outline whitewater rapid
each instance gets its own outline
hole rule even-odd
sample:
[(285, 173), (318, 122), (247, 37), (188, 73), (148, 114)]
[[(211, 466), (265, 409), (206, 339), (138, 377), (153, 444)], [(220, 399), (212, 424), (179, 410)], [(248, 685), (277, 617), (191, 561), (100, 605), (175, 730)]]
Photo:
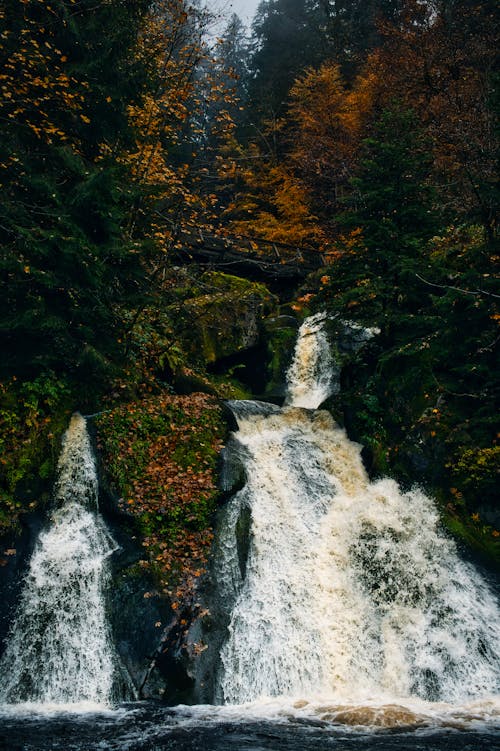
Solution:
[(98, 482), (95, 463), (84, 417), (75, 413), (64, 436), (54, 495), (54, 506), (47, 526), (39, 535), (25, 578), (20, 601), (0, 665), (0, 702), (54, 705), (107, 706), (113, 701), (113, 685), (117, 660), (107, 620), (104, 593), (108, 578), (107, 559), (117, 547), (98, 512), (97, 505)]
[[(254, 402), (230, 402), (239, 426), (230, 443), (231, 460), (244, 464), (246, 484), (228, 503), (217, 567), (219, 586), (233, 604), (219, 668), (217, 700), (223, 704), (261, 703), (277, 698), (290, 706), (303, 701), (305, 706), (328, 706), (331, 717), (349, 707), (368, 708), (365, 714), (373, 719), (379, 707), (406, 707), (410, 712), (435, 712), (438, 706), (451, 708), (481, 702), (488, 714), (500, 690), (500, 611), (493, 592), (474, 567), (459, 558), (454, 542), (442, 532), (435, 503), (418, 488), (404, 493), (392, 479), (370, 481), (362, 464), (359, 445), (352, 443), (327, 412), (317, 409), (333, 389), (331, 351), (322, 325), (324, 318), (316, 317), (302, 326), (289, 375), (289, 394), (284, 409)], [(248, 558), (243, 573), (238, 556), (236, 521), (247, 508), (251, 517)]]

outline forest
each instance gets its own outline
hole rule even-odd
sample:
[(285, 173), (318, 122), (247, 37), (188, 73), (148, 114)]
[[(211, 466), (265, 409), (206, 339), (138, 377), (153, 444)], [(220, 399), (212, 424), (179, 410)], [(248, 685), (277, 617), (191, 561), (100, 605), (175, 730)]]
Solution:
[[(116, 497), (143, 537), (145, 560), (169, 594), (193, 585), (203, 568), (211, 541), (211, 517), (220, 499), (216, 489), (217, 455), (227, 434), (221, 403), (226, 398), (265, 395), (266, 383), (279, 378), (281, 352), (290, 351), (292, 332), (273, 332), (269, 320), (283, 315), (298, 320), (319, 310), (381, 331), (367, 346), (343, 360), (340, 394), (326, 404), (350, 437), (364, 446), (364, 461), (372, 476), (390, 475), (407, 487), (417, 482), (437, 497), (444, 526), (488, 565), (499, 565), (500, 519), (496, 498), (500, 447), (498, 443), (498, 196), (498, 5), (492, 0), (262, 0), (250, 30), (235, 15), (225, 20), (196, 0), (6, 0), (0, 10), (0, 272), (2, 284), (0, 303), (0, 563), (6, 566), (26, 517), (48, 504), (61, 437), (73, 410), (96, 415), (97, 438)], [(279, 249), (281, 266), (298, 257), (317, 258), (314, 272), (300, 274), (293, 283), (238, 272), (238, 266), (208, 267), (194, 257), (191, 239), (198, 235), (234, 249), (251, 247), (257, 259), (263, 242)], [(258, 363), (250, 373), (247, 352)]]

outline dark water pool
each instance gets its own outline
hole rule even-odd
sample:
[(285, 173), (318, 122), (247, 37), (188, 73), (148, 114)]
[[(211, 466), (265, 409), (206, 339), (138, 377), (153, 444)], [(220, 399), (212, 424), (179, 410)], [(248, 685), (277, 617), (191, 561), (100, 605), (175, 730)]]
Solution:
[(44, 714), (32, 711), (0, 713), (0, 751), (369, 751), (393, 751), (405, 749), (413, 751), (500, 751), (500, 727), (486, 727), (481, 722), (477, 728), (435, 727), (430, 726), (369, 729), (291, 716), (273, 720), (238, 717), (221, 717), (214, 708), (213, 717), (210, 708), (206, 706), (202, 712), (187, 707), (170, 709), (155, 704), (124, 705), (114, 712), (94, 713), (62, 713)]

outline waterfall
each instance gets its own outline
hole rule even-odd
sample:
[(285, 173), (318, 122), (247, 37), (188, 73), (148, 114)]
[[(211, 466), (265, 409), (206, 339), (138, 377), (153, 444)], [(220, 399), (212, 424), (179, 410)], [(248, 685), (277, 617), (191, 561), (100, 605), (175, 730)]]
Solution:
[(337, 388), (336, 378), (338, 374), (338, 368), (334, 362), (324, 327), (327, 317), (325, 313), (319, 313), (305, 319), (299, 330), (295, 351), (287, 375), (288, 386), (285, 404), (292, 404), (297, 407), (316, 408)]
[[(246, 485), (230, 501), (225, 515), (229, 522), (216, 566), (221, 589), (227, 602), (233, 602), (226, 640), (222, 648), (217, 683), (217, 700), (222, 703), (243, 703), (266, 697), (316, 697), (350, 701), (422, 699), (429, 701), (461, 702), (491, 695), (500, 689), (500, 613), (492, 591), (474, 568), (459, 558), (453, 542), (441, 531), (435, 504), (418, 488), (404, 494), (393, 480), (369, 481), (360, 458), (360, 447), (352, 442), (327, 412), (315, 409), (333, 387), (321, 363), (331, 364), (327, 340), (322, 328), (323, 316), (314, 316), (301, 327), (289, 376), (289, 402), (282, 410), (253, 402), (230, 402), (239, 426), (231, 441), (232, 450), (245, 465)], [(235, 531), (238, 517), (247, 508), (252, 516), (246, 565), (241, 565)]]
[(107, 559), (117, 547), (97, 511), (97, 477), (95, 464), (84, 417), (75, 413), (64, 436), (62, 450), (59, 460), (54, 503), (49, 525), (39, 536), (26, 575), (19, 605), (0, 666), (0, 701), (8, 703), (32, 702), (46, 704), (64, 704), (82, 702), (108, 704), (112, 699), (113, 683), (116, 661), (105, 613), (104, 592), (107, 576)]

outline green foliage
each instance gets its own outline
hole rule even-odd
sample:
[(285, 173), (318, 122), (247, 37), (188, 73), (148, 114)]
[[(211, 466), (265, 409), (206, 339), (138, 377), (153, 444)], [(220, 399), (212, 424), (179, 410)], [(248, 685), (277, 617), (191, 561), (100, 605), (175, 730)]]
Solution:
[[(366, 279), (366, 255), (349, 255), (349, 265), (343, 257), (338, 265), (345, 275), (330, 274), (331, 280), (320, 296), (321, 304), (344, 315), (346, 302), (350, 316), (366, 324), (383, 323), (382, 333), (353, 359), (344, 372), (343, 406), (346, 422), (352, 436), (368, 447), (372, 473), (379, 474), (390, 472), (406, 485), (418, 482), (438, 495), (451, 529), (491, 558), (499, 554), (494, 528), (481, 521), (483, 514), (498, 514), (495, 490), (498, 479), (497, 413), (497, 360), (498, 322), (497, 299), (489, 293), (492, 288), (487, 249), (474, 228), (449, 229), (426, 245), (396, 299), (391, 294), (390, 278), (381, 277), (362, 285), (362, 297), (359, 293), (359, 278)], [(380, 288), (391, 305), (379, 305)], [(477, 524), (471, 517), (478, 514)]]
[[(414, 113), (395, 103), (392, 108), (384, 111), (374, 126), (373, 135), (364, 141), (358, 176), (352, 180), (354, 191), (351, 210), (340, 217), (341, 224), (349, 229), (361, 232), (359, 243), (365, 250), (363, 259), (367, 273), (358, 279), (358, 286), (370, 286), (382, 304), (383, 311), (388, 312), (402, 294), (408, 294), (416, 268), (420, 265), (425, 243), (439, 227), (436, 213), (433, 209), (433, 192), (427, 182), (430, 173), (431, 159), (425, 148), (425, 141), (417, 126)], [(366, 277), (368, 282), (359, 284)]]
[(383, 113), (366, 145), (359, 176), (353, 183), (358, 193), (350, 211), (343, 214), (343, 225), (352, 231), (339, 240), (333, 266), (323, 278), (315, 304), (368, 325), (379, 325), (382, 333), (353, 359), (344, 372), (343, 407), (346, 423), (352, 436), (366, 446), (372, 473), (392, 473), (407, 486), (418, 482), (440, 497), (444, 514), (454, 532), (489, 555), (498, 555), (494, 528), (472, 518), (498, 514), (494, 490), (498, 477), (497, 390), (498, 299), (494, 291), (494, 262), (490, 238), (475, 226), (450, 226), (439, 230), (439, 215), (432, 208), (433, 193), (427, 186), (429, 162), (411, 112), (397, 107)]
[(120, 309), (124, 302), (131, 304), (137, 296), (143, 274), (135, 243), (123, 232), (135, 199), (130, 171), (117, 159), (117, 149), (132, 138), (124, 103), (139, 95), (143, 75), (138, 75), (131, 50), (145, 2), (135, 4), (82, 2), (75, 14), (70, 3), (59, 0), (53, 3), (8, 0), (5, 11), (0, 82), (7, 93), (0, 108), (3, 129), (0, 156), (3, 201), (0, 211), (0, 277), (4, 291), (0, 304), (0, 342), (3, 354), (0, 375), (3, 379), (13, 375), (31, 381), (44, 372), (68, 373), (81, 382), (94, 381), (97, 389), (102, 388), (112, 363), (121, 357), (117, 342), (123, 323)]
[(19, 382), (15, 379), (0, 384), (0, 495), (0, 534), (16, 528), (21, 515), (46, 500), (54, 474), (61, 435), (67, 424), (71, 401), (70, 389), (67, 383), (57, 378), (54, 373), (48, 373), (31, 382)]
[(104, 457), (106, 471), (114, 488), (120, 496), (119, 506), (129, 513), (141, 535), (146, 556), (143, 565), (155, 573), (164, 592), (176, 597), (184, 597), (191, 592), (203, 570), (212, 537), (212, 519), (218, 495), (215, 480), (215, 473), (221, 442), (226, 430), (217, 402), (212, 397), (198, 393), (186, 397), (163, 394), (117, 408), (100, 416), (97, 420), (99, 445)]
[(451, 478), (457, 487), (463, 488), (465, 493), (477, 493), (483, 503), (488, 502), (492, 504), (496, 501), (498, 485), (498, 477), (500, 470), (500, 446), (496, 445), (491, 447), (482, 448), (474, 447), (458, 447), (454, 459), (446, 465), (451, 469)]
[(351, 216), (351, 223), (364, 229), (366, 242), (369, 249), (374, 251), (381, 242), (385, 250), (410, 247), (415, 242), (429, 235), (437, 225), (430, 210), (433, 191), (424, 183), (429, 174), (431, 164), (430, 155), (425, 152), (423, 138), (417, 127), (414, 113), (395, 104), (393, 108), (384, 111), (374, 126), (373, 135), (364, 141), (360, 164), (360, 176), (351, 181), (360, 199), (359, 205)]

